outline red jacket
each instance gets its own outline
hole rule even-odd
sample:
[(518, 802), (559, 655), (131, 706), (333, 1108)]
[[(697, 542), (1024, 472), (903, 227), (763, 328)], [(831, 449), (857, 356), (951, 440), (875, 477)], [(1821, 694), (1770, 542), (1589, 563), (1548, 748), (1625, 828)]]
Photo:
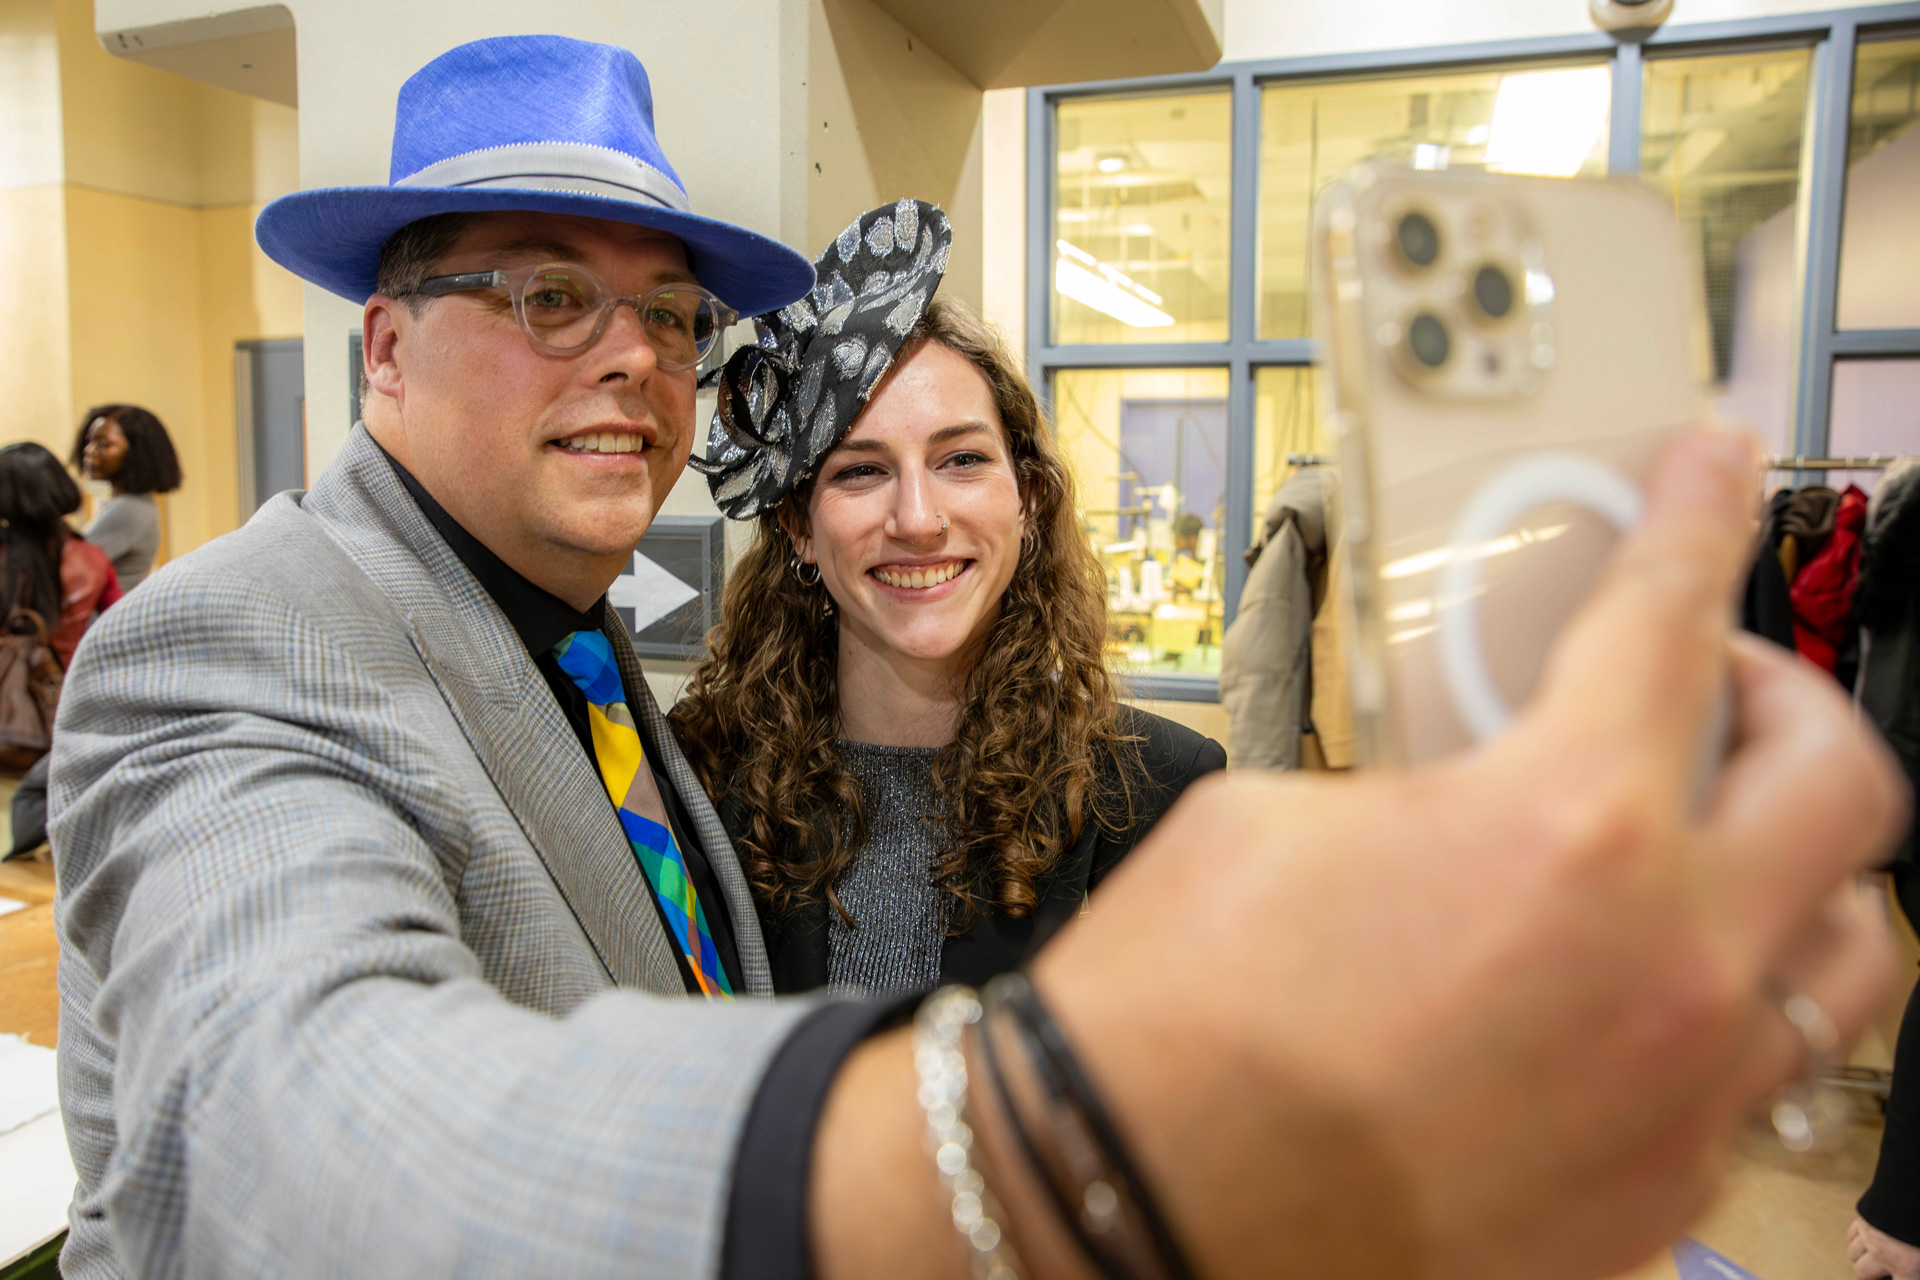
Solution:
[(1861, 489), (1851, 485), (1842, 493), (1836, 513), (1833, 532), (1821, 552), (1801, 567), (1790, 588), (1796, 648), (1801, 655), (1832, 673), (1851, 620), (1853, 599), (1859, 574), (1862, 535), (1869, 501)]
[(62, 609), (59, 621), (50, 634), (50, 643), (62, 668), (68, 667), (84, 632), (97, 614), (123, 597), (123, 593), (110, 560), (103, 550), (78, 535), (70, 535), (65, 539), (60, 566)]

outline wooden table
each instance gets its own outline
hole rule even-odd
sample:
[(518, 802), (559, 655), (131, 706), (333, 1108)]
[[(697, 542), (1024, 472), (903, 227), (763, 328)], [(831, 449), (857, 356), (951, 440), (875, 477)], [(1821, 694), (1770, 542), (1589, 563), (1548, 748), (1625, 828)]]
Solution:
[(30, 903), (27, 908), (0, 917), (0, 1032), (25, 1035), (31, 1042), (51, 1048), (56, 1046), (58, 1012), (56, 977), (57, 943), (53, 919), (54, 880), (51, 865), (25, 861), (0, 862), (0, 897)]

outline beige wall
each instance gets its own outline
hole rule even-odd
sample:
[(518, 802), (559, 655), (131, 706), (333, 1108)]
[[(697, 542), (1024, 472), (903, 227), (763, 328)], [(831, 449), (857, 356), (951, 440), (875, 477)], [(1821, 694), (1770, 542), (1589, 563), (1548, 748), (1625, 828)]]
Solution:
[(71, 412), (105, 401), (139, 402), (151, 408), (169, 426), (187, 482), (167, 503), (166, 549), (175, 556), (235, 527), (240, 520), (233, 365), (236, 341), (301, 335), (299, 282), (258, 253), (252, 242), (252, 219), (266, 200), (298, 186), (295, 111), (112, 56), (99, 45), (88, 0), (57, 0), (66, 191), (66, 238), (70, 304)]
[(999, 327), (1017, 353), (1023, 350), (1025, 339), (1026, 90), (1015, 88), (986, 92), (982, 106), (981, 187), (982, 272), (981, 301), (984, 317)]
[(881, 203), (908, 196), (940, 205), (948, 214), (955, 233), (944, 290), (980, 308), (982, 301), (982, 93), (968, 79), (869, 0), (811, 0), (808, 75), (808, 222), (805, 252), (817, 255), (852, 219)]
[(36, 438), (64, 456), (84, 407), (108, 400), (150, 406), (169, 427), (187, 482), (166, 504), (165, 552), (178, 554), (236, 526), (239, 521), (232, 357), (237, 340), (301, 334), (299, 283), (266, 260), (252, 244), (251, 220), (264, 201), (297, 185), (294, 111), (113, 57), (99, 46), (88, 0), (10, 0), (0, 7), (0, 267), (11, 284), (0, 296), (0, 401), (9, 407), (3, 439)]
[(10, 287), (0, 291), (0, 402), (6, 409), (0, 424), (0, 442), (36, 439), (64, 457), (71, 443), (73, 410), (69, 331), (68, 281), (65, 269), (65, 189), (60, 183), (0, 190), (0, 267), (7, 272)]

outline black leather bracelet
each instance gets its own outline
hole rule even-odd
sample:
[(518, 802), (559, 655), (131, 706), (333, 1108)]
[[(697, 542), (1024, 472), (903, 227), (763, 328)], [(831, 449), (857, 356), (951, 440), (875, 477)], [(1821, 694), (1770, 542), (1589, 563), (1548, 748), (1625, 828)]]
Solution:
[[(1003, 1009), (1016, 1029), (1046, 1096), (1057, 1132), (1065, 1121), (1083, 1131), (1099, 1166), (1094, 1176), (1078, 1175), (1072, 1187), (1059, 1184), (1059, 1164), (1040, 1159), (1035, 1143), (1005, 1091), (1000, 1095), (1022, 1149), (1091, 1258), (1111, 1280), (1194, 1280), (1195, 1273), (1092, 1082), (1064, 1034), (1034, 987), (1021, 973), (1008, 973), (993, 980), (983, 994), (989, 1017)], [(1089, 1193), (1098, 1191), (1105, 1182), (1112, 1202), (1108, 1212), (1115, 1229), (1091, 1232), (1073, 1206), (1076, 1199), (1094, 1211)], [(979, 1038), (989, 1052), (991, 1030), (983, 1020)], [(998, 1089), (1003, 1081), (991, 1057), (987, 1062)]]
[(1001, 1062), (989, 1016), (983, 1017), (975, 1032), (995, 1095), (1017, 1148), (1033, 1174), (1046, 1190), (1062, 1220), (1072, 1233), (1084, 1254), (1106, 1280), (1133, 1280), (1127, 1268), (1118, 1265), (1086, 1226), (1079, 1207), (1071, 1203), (1056, 1172), (1042, 1155), (1013, 1097)]

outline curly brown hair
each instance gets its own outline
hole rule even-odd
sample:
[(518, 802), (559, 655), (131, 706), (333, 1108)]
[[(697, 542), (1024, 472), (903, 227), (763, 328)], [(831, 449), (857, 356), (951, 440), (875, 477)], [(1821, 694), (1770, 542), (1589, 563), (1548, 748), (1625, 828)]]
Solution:
[[(1011, 916), (1028, 916), (1039, 903), (1038, 885), (1091, 820), (1120, 831), (1131, 821), (1131, 783), (1139, 774), (1138, 740), (1124, 731), (1116, 682), (1105, 667), (1106, 579), (1076, 516), (1072, 477), (1054, 447), (1034, 393), (998, 335), (959, 303), (937, 295), (901, 350), (934, 341), (969, 360), (987, 382), (1009, 439), (1015, 474), (1035, 540), (1023, 553), (979, 656), (965, 678), (955, 736), (934, 758), (935, 813), (949, 839), (933, 874), (951, 898), (950, 928), (964, 931), (986, 903)], [(863, 796), (838, 754), (838, 625), (823, 587), (802, 585), (791, 571), (788, 528), (805, 533), (812, 479), (759, 518), (752, 544), (728, 578), (721, 617), (671, 719), (691, 763), (718, 804), (738, 807), (735, 842), (759, 906), (777, 917), (824, 898), (842, 911), (833, 888), (852, 863), (867, 834)]]

